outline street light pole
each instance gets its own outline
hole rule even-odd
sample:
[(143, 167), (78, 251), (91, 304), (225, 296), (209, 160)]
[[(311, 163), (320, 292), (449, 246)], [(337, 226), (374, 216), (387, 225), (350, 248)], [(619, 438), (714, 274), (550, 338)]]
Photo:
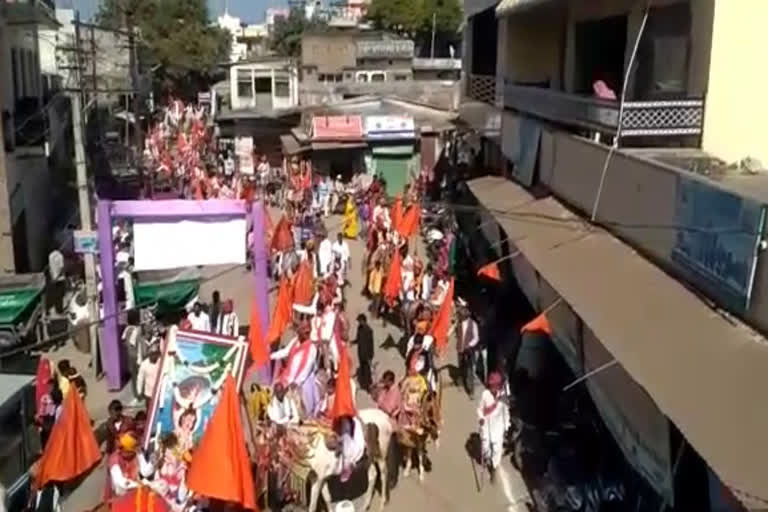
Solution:
[(429, 58), (434, 59), (435, 42), (436, 26), (436, 12), (433, 12), (432, 23), (431, 47), (431, 54)]

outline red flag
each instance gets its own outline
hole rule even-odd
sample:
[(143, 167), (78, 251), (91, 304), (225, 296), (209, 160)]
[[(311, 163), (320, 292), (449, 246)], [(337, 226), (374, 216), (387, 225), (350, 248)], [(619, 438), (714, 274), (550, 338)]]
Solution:
[(43, 397), (49, 394), (52, 388), (51, 383), (52, 374), (50, 361), (46, 358), (42, 357), (39, 360), (36, 372), (35, 385), (35, 417), (40, 419), (42, 411), (42, 403)]
[(292, 317), (292, 306), (293, 300), (292, 295), (292, 291), (289, 279), (287, 277), (283, 277), (280, 282), (276, 303), (266, 338), (266, 343), (271, 343), (280, 338), (291, 321)]
[(391, 307), (393, 307), (401, 289), (402, 281), (401, 270), (402, 264), (400, 250), (395, 250), (394, 256), (390, 265), (383, 291), (383, 296), (387, 304)]
[(241, 405), (238, 399), (235, 382), (231, 375), (227, 375), (224, 385), (221, 398), (213, 414), (193, 455), (187, 478), (187, 483), (190, 490), (202, 496), (240, 504), (245, 509), (258, 510), (256, 500), (250, 460), (246, 447), (241, 415)]
[(60, 418), (54, 425), (49, 438), (39, 462), (36, 484), (39, 489), (49, 482), (68, 482), (85, 473), (98, 463), (101, 458), (101, 453), (92, 428), (90, 419), (80, 396), (76, 390), (71, 390), (66, 395)]
[(394, 201), (394, 204), (390, 215), (392, 224), (396, 229), (402, 221), (403, 214), (402, 209), (402, 200), (400, 196), (401, 195), (397, 195)]
[(354, 400), (351, 387), (351, 374), (349, 356), (346, 344), (340, 344), (340, 357), (338, 373), (336, 380), (335, 393), (332, 407), (331, 416), (333, 420), (346, 416), (353, 417), (357, 414), (355, 409)]
[(308, 261), (304, 260), (300, 264), (294, 279), (292, 296), (294, 304), (305, 305), (311, 304), (315, 293), (312, 270)]
[(255, 367), (261, 367), (269, 362), (269, 351), (261, 331), (261, 323), (256, 302), (252, 300), (250, 320), (248, 336), (250, 353)]
[(417, 233), (419, 229), (420, 215), (420, 209), (419, 205), (415, 204), (408, 208), (408, 209), (403, 217), (401, 223), (395, 226), (398, 233), (404, 238), (409, 238)]
[(433, 320), (429, 333), (434, 339), (435, 345), (438, 353), (442, 353), (447, 345), (448, 341), (448, 335), (451, 323), (454, 289), (454, 279), (451, 278), (448, 289), (442, 302)]
[(492, 262), (485, 265), (478, 270), (477, 273), (478, 276), (484, 276), (492, 280), (497, 281), (501, 281), (499, 268), (496, 262)]
[(525, 324), (521, 329), (520, 333), (533, 332), (542, 332), (550, 336), (552, 335), (552, 332), (550, 324), (545, 314), (542, 313), (538, 315), (532, 320)]

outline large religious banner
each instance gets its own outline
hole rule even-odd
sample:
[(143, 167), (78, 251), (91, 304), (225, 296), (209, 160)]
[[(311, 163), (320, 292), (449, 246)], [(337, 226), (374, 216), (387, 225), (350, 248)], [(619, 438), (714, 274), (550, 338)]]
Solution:
[(174, 327), (169, 332), (160, 363), (160, 371), (149, 412), (148, 423), (143, 444), (145, 449), (152, 445), (158, 445), (166, 434), (175, 433), (182, 451), (191, 450), (201, 437), (219, 400), (219, 392), (228, 373), (233, 376), (239, 389), (243, 376), (247, 345), (242, 339), (231, 338), (190, 331), (179, 330)]

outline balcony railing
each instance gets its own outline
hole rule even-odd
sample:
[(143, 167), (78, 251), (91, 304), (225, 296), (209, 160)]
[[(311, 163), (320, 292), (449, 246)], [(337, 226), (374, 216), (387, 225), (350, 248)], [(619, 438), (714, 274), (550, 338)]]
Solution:
[(472, 99), (492, 105), (496, 105), (496, 77), (492, 75), (483, 75), (469, 74), (467, 77), (467, 95)]
[(55, 25), (55, 0), (4, 0), (6, 12), (6, 16), (8, 24), (34, 24)]
[[(504, 91), (504, 106), (536, 117), (563, 124), (615, 135), (619, 130), (619, 101), (610, 101), (543, 88), (519, 85), (505, 80)], [(698, 136), (702, 134), (704, 117), (704, 100), (700, 98), (681, 98), (673, 100), (653, 101), (635, 101), (625, 102), (622, 118), (620, 136), (625, 137), (654, 136)]]

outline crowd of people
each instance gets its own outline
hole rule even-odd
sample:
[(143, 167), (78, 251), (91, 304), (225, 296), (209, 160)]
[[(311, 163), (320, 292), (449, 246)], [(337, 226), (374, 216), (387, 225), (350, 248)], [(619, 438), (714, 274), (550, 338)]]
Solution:
[[(434, 439), (439, 435), (441, 380), (435, 360), (443, 356), (454, 334), (466, 391), (472, 396), (477, 358), (482, 351), (478, 326), (464, 301), (455, 298), (452, 265), (453, 233), (447, 229), (438, 252), (419, 254), (422, 183), (416, 180), (395, 198), (388, 197), (384, 180), (362, 174), (345, 184), (339, 177), (315, 176), (308, 162), (291, 157), (284, 168), (274, 169), (261, 157), (252, 178), (239, 172), (231, 151), (219, 155), (202, 111), (173, 100), (148, 136), (144, 158), (156, 184), (190, 199), (223, 198), (261, 199), (283, 210), (278, 223), (268, 222), (269, 274), (279, 288), (265, 338), (258, 340), (251, 325), (247, 337), (250, 344), (263, 342), (267, 354), (266, 361), (251, 361), (267, 367), (269, 378), (249, 385), (248, 412), (255, 425), (253, 450), (270, 450), (269, 445), (285, 446), (293, 429), (313, 425), (325, 432), (338, 456), (335, 470), (344, 483), (367, 451), (366, 428), (357, 410), (357, 388), (370, 393), (377, 407), (389, 417), (394, 432), (419, 440), (427, 429)], [(136, 397), (128, 406), (139, 409), (129, 417), (120, 401), (110, 402), (105, 449), (107, 460), (106, 503), (147, 484), (174, 510), (204, 510), (211, 504), (195, 498), (185, 482), (188, 468), (196, 453), (191, 441), (170, 432), (157, 443), (144, 446), (147, 413), (162, 369), (163, 331), (147, 336), (136, 310), (129, 312), (123, 336)], [(477, 407), (484, 459), (492, 469), (499, 465), (507, 416), (501, 375), (492, 371)], [(197, 302), (178, 324), (179, 329), (236, 338), (242, 334), (232, 299), (223, 300), (217, 290), (208, 306)], [(373, 322), (391, 322), (404, 329), (402, 375), (390, 370), (376, 376)], [(86, 393), (72, 369), (59, 366), (39, 420), (43, 432), (56, 422), (67, 387)], [(369, 300), (368, 312), (357, 314), (355, 336), (346, 313), (351, 274), (358, 263), (363, 275), (363, 293)], [(117, 226), (115, 234), (118, 266), (130, 272), (130, 235)], [(354, 263), (349, 240), (362, 240), (366, 249), (360, 261)], [(338, 231), (328, 232), (329, 216), (340, 215)], [(352, 370), (351, 344), (357, 347), (357, 367)], [(268, 459), (264, 471), (278, 470), (274, 460)], [(437, 405), (427, 413), (426, 404)]]

